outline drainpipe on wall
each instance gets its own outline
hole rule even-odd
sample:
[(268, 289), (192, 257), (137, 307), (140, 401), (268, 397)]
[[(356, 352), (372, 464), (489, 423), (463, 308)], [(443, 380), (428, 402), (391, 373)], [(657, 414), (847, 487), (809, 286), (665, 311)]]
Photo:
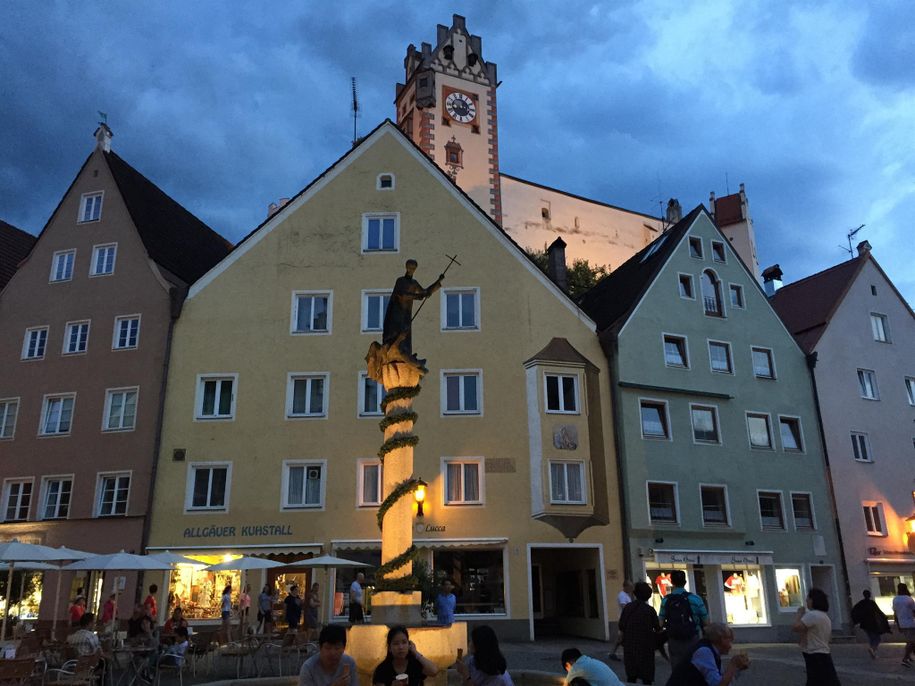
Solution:
[(630, 547), (628, 543), (628, 533), (630, 529), (624, 476), (622, 436), (623, 432), (622, 419), (622, 403), (619, 383), (618, 362), (618, 340), (616, 332), (605, 332), (601, 342), (609, 364), (612, 406), (611, 411), (613, 422), (613, 437), (616, 462), (622, 540), (624, 578), (621, 582), (627, 578), (636, 581), (636, 576), (632, 567), (632, 557)]

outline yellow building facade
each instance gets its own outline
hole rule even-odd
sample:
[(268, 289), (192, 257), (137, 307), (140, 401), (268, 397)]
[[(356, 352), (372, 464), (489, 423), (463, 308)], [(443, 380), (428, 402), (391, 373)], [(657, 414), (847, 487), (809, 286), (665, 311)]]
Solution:
[[(608, 373), (593, 322), (525, 257), (522, 250), (391, 122), (385, 122), (244, 240), (191, 289), (175, 329), (169, 368), (149, 549), (178, 552), (211, 561), (238, 554), (266, 556), (287, 563), (324, 552), (379, 565), (381, 539), (375, 516), (384, 494), (379, 449), (382, 390), (366, 379), (364, 358), (371, 342), (380, 339), (386, 298), (409, 257), (418, 260), (417, 280), (430, 285), (456, 255), (441, 289), (426, 301), (413, 322), (413, 349), (429, 366), (413, 408), (418, 412), (415, 475), (428, 482), (422, 517), (414, 511), (414, 541), (436, 578), (449, 577), (457, 584), (458, 620), (489, 622), (505, 637), (528, 638), (554, 631), (604, 638), (616, 616), (609, 603), (620, 583), (623, 565)], [(351, 569), (308, 577), (292, 566), (248, 575), (255, 596), (265, 582), (282, 598), (291, 583), (321, 582), (322, 614), (343, 620)], [(171, 591), (194, 621), (216, 620), (222, 585), (236, 579), (186, 567), (171, 574)]]

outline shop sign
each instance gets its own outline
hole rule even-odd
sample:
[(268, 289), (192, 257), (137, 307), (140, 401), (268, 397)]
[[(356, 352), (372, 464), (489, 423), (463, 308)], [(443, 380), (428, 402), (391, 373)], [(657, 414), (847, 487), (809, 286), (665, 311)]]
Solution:
[(771, 555), (757, 555), (737, 553), (698, 553), (676, 552), (655, 552), (655, 562), (669, 564), (673, 563), (690, 564), (722, 565), (772, 565), (773, 561)]
[(700, 557), (698, 554), (682, 553), (657, 553), (655, 556), (656, 562), (663, 563), (673, 563), (696, 564), (700, 564)]
[(189, 527), (184, 529), (183, 538), (230, 538), (238, 536), (243, 537), (286, 536), (293, 536), (292, 525), (263, 524), (261, 525), (225, 526), (217, 526)]
[(414, 527), (414, 531), (418, 534), (422, 533), (441, 532), (446, 532), (446, 525), (437, 525), (433, 524), (417, 523)]

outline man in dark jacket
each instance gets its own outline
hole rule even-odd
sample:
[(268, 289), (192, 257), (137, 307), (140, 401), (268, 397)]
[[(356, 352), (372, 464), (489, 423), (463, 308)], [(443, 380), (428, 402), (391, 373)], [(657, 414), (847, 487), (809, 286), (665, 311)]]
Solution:
[(727, 686), (735, 681), (737, 674), (749, 667), (749, 657), (745, 654), (736, 655), (729, 662), (726, 668), (722, 671), (721, 656), (729, 653), (733, 643), (733, 632), (726, 624), (712, 623), (705, 628), (705, 637), (694, 646), (690, 655), (674, 667), (666, 686)]
[(878, 649), (881, 642), (881, 635), (891, 633), (887, 617), (872, 598), (870, 590), (863, 590), (863, 599), (854, 605), (851, 614), (852, 622), (860, 627), (868, 636), (869, 652), (872, 658), (876, 658)]

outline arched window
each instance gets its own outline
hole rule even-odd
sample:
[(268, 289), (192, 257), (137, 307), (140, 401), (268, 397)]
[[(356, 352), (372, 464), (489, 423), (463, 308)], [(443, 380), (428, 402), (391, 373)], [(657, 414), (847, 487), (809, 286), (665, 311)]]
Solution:
[(701, 276), (701, 290), (703, 298), (704, 310), (707, 315), (714, 316), (723, 316), (723, 311), (722, 307), (720, 281), (711, 270), (705, 270)]

